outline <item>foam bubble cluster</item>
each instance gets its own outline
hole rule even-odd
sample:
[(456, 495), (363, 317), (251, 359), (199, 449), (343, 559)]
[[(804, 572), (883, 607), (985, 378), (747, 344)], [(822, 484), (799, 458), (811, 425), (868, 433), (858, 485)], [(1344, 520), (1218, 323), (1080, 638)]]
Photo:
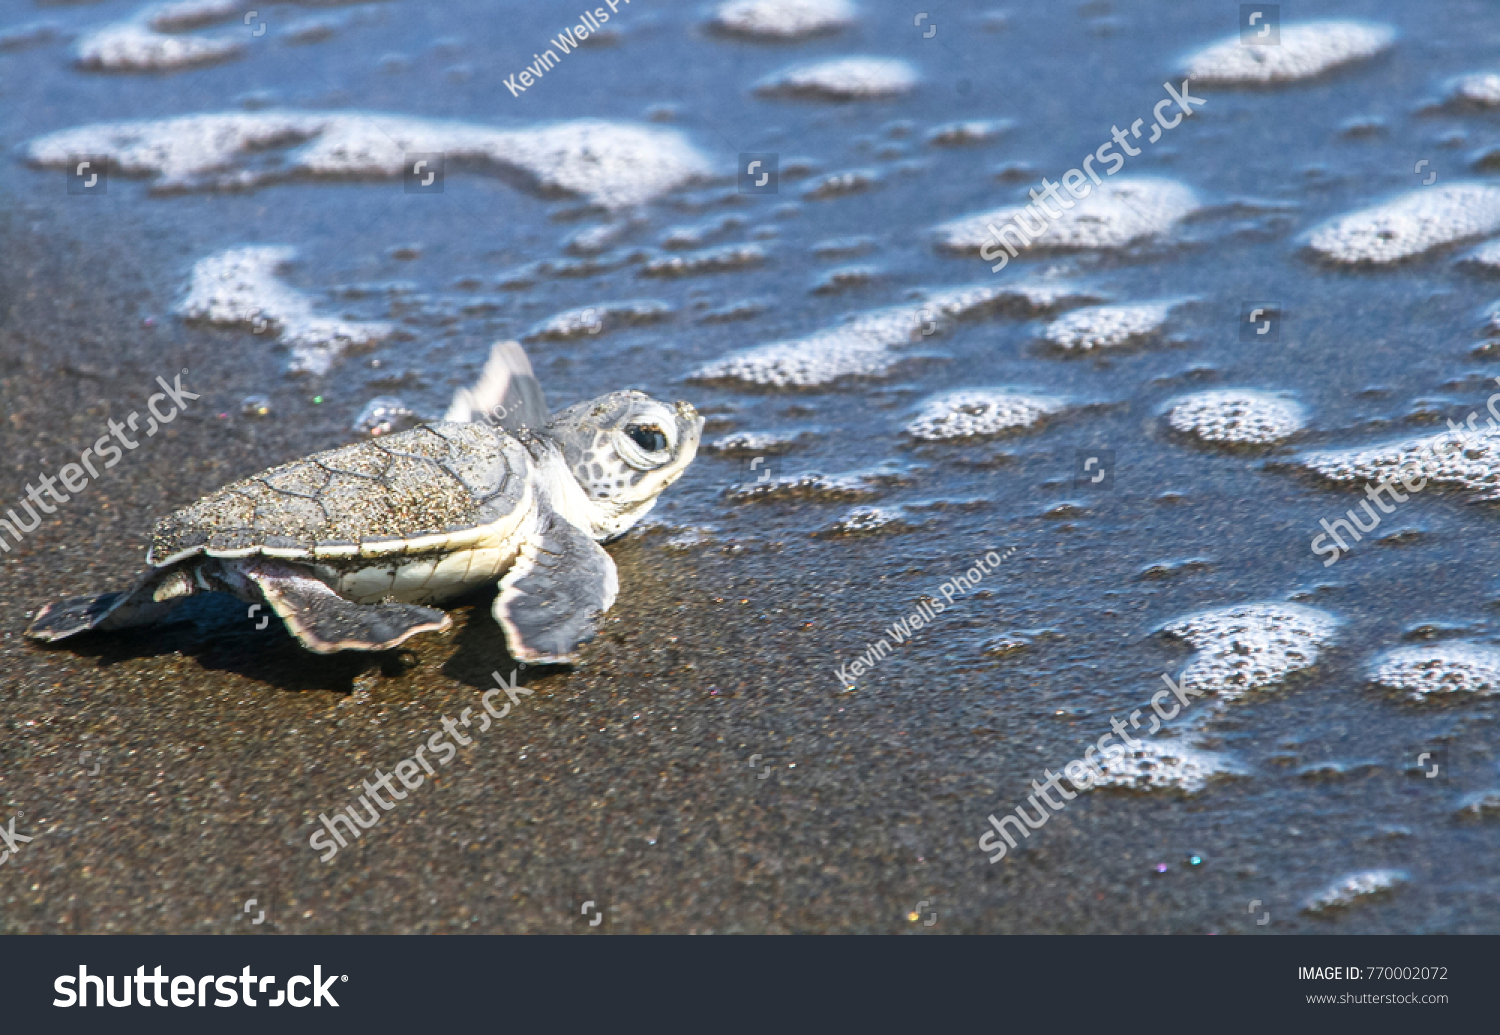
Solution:
[(776, 41), (788, 41), (836, 31), (854, 23), (857, 11), (849, 0), (729, 0), (716, 8), (709, 22), (711, 28), (724, 33)]
[(355, 418), (351, 429), (356, 435), (373, 438), (390, 435), (416, 426), (423, 418), (408, 407), (398, 396), (379, 396), (369, 401)]
[(244, 49), (243, 41), (196, 36), (167, 35), (139, 22), (124, 22), (99, 29), (81, 38), (76, 47), (76, 61), (81, 68), (110, 72), (169, 72), (237, 58)]
[(706, 453), (728, 456), (751, 457), (783, 454), (795, 448), (803, 436), (775, 433), (746, 431), (728, 435), (702, 446)]
[(1450, 432), (1357, 449), (1313, 452), (1297, 458), (1301, 466), (1332, 481), (1377, 485), (1389, 479), (1393, 485), (1403, 485), (1415, 492), (1423, 487), (1423, 479), (1468, 490), (1481, 500), (1500, 500), (1500, 428), (1486, 427), (1466, 432), (1461, 442)]
[(869, 475), (859, 472), (831, 475), (814, 472), (808, 472), (734, 485), (725, 494), (735, 502), (780, 502), (792, 500), (810, 500), (820, 502), (854, 502), (875, 498), (879, 494), (874, 481)]
[[(965, 254), (980, 252), (987, 262), (1009, 254), (1010, 249), (1063, 250), (1120, 249), (1138, 241), (1166, 234), (1175, 223), (1199, 209), (1198, 198), (1188, 186), (1175, 181), (1150, 177), (1105, 180), (1070, 209), (1059, 206), (1061, 219), (1052, 220), (1033, 206), (1010, 206), (963, 217), (935, 227), (936, 245), (945, 250)], [(1043, 231), (1024, 248), (1017, 243), (1026, 239), (1003, 228), (1019, 214), (1021, 223), (1033, 228), (1042, 223)], [(1003, 231), (1005, 240), (997, 239)]]
[(236, 16), (245, 6), (244, 0), (174, 0), (147, 9), (144, 13), (145, 21), (152, 29), (162, 32), (180, 32), (194, 29), (226, 20)]
[(1168, 413), (1168, 423), (1175, 430), (1192, 435), (1205, 442), (1253, 445), (1264, 445), (1281, 441), (1295, 434), (1303, 428), (1305, 421), (1302, 408), (1294, 402), (1268, 393), (1249, 390), (1217, 390), (1193, 394), (1174, 403)]
[(1056, 398), (1020, 394), (1004, 389), (987, 389), (979, 388), (953, 391), (928, 399), (917, 417), (906, 428), (907, 434), (921, 441), (948, 441), (965, 438), (992, 436), (1035, 426), (1047, 416), (1062, 410), (1064, 402)]
[(1209, 46), (1188, 57), (1184, 70), (1194, 80), (1193, 85), (1278, 84), (1313, 78), (1339, 66), (1373, 57), (1388, 48), (1396, 38), (1396, 31), (1389, 26), (1356, 21), (1325, 20), (1279, 26), (1279, 44), (1269, 45), (1247, 44), (1237, 35)]
[(880, 185), (881, 179), (879, 173), (871, 169), (856, 169), (835, 173), (831, 173), (818, 177), (803, 189), (801, 196), (807, 200), (826, 200), (866, 192), (874, 189)]
[(817, 277), (809, 289), (810, 294), (821, 295), (830, 295), (864, 287), (880, 279), (882, 275), (881, 267), (872, 265), (862, 264), (834, 268)]
[(1500, 106), (1500, 73), (1477, 73), (1459, 77), (1450, 84), (1445, 99), (1450, 106), (1462, 108), (1491, 108)]
[(1244, 769), (1227, 755), (1196, 748), (1177, 740), (1161, 741), (1142, 739), (1138, 750), (1127, 750), (1124, 755), (1113, 760), (1095, 757), (1101, 776), (1089, 789), (1115, 789), (1147, 792), (1166, 791), (1195, 794), (1205, 789), (1210, 783), (1244, 774)]
[(1363, 901), (1390, 892), (1400, 885), (1409, 881), (1410, 877), (1405, 871), (1393, 869), (1372, 869), (1350, 873), (1340, 877), (1306, 899), (1302, 906), (1302, 912), (1313, 915), (1325, 914), (1351, 907)]
[(1306, 238), (1309, 248), (1327, 260), (1348, 264), (1384, 264), (1409, 259), (1431, 249), (1500, 232), (1500, 188), (1475, 181), (1420, 188), (1393, 200), (1335, 218), (1312, 230)]
[(640, 272), (640, 276), (663, 277), (680, 277), (739, 270), (761, 265), (767, 261), (769, 254), (765, 248), (756, 244), (741, 244), (666, 255), (651, 259), (644, 264)]
[(311, 299), (277, 279), (277, 271), (295, 256), (295, 249), (285, 246), (256, 246), (228, 250), (196, 262), (187, 291), (175, 310), (185, 318), (226, 326), (248, 327), (256, 333), (271, 332), (292, 350), (289, 371), (320, 376), (328, 372), (336, 358), (349, 348), (372, 345), (388, 336), (393, 328), (388, 323), (350, 321), (314, 315)]
[(993, 141), (1013, 127), (1014, 121), (1007, 119), (995, 119), (993, 120), (966, 120), (937, 125), (926, 135), (926, 142), (929, 146), (952, 147), (980, 145)]
[(777, 342), (738, 353), (699, 368), (692, 377), (704, 381), (731, 380), (772, 387), (815, 387), (852, 377), (883, 376), (900, 358), (890, 347), (907, 339), (916, 320), (916, 313), (906, 307), (859, 315), (838, 327), (822, 330), (804, 338)]
[(915, 530), (917, 526), (908, 521), (901, 509), (870, 506), (854, 507), (844, 515), (816, 534), (821, 538), (897, 533)]
[(1049, 324), (1042, 332), (1043, 339), (1062, 349), (1072, 351), (1114, 348), (1139, 342), (1156, 334), (1162, 329), (1176, 303), (1171, 300), (1084, 308), (1068, 314)]
[(1491, 788), (1466, 794), (1461, 800), (1454, 814), (1455, 818), (1462, 820), (1477, 820), (1492, 819), (1500, 815), (1500, 789)]
[[(158, 189), (243, 189), (310, 176), (335, 178), (398, 177), (404, 172), (407, 153), (444, 153), (449, 162), (475, 161), (528, 176), (540, 187), (580, 195), (608, 208), (631, 206), (713, 174), (707, 158), (673, 130), (597, 120), (574, 120), (525, 129), (504, 130), (475, 124), (379, 114), (238, 112), (87, 125), (33, 139), (26, 153), (37, 164), (61, 167), (75, 154), (108, 154), (123, 173), (154, 177)], [(289, 148), (280, 162), (267, 162), (266, 151)]]
[(1500, 239), (1483, 243), (1467, 252), (1457, 260), (1458, 264), (1471, 267), (1475, 269), (1490, 273), (1500, 273)]
[(523, 340), (565, 340), (582, 337), (618, 328), (661, 321), (671, 317), (676, 310), (666, 302), (649, 299), (638, 299), (607, 302), (568, 310), (557, 314), (537, 324), (523, 336)]
[(1266, 689), (1285, 681), (1290, 675), (1316, 664), (1321, 648), (1333, 637), (1339, 622), (1332, 616), (1314, 608), (1284, 603), (1246, 604), (1204, 612), (1171, 622), (1161, 630), (1182, 639), (1198, 650), (1177, 679), (1183, 690), (1213, 694), (1228, 702), (1252, 692)]
[(902, 59), (869, 57), (845, 57), (785, 69), (757, 83), (754, 91), (762, 96), (777, 97), (795, 97), (824, 100), (845, 101), (889, 98), (910, 92), (919, 83), (919, 77), (914, 67)]
[(1098, 300), (1096, 296), (1077, 286), (1041, 280), (1026, 280), (999, 285), (982, 284), (932, 291), (923, 302), (852, 314), (842, 323), (798, 339), (774, 342), (737, 353), (701, 367), (689, 377), (699, 381), (736, 381), (763, 386), (808, 388), (826, 385), (850, 377), (883, 377), (902, 358), (893, 347), (921, 341), (948, 329), (954, 321), (1002, 309), (1031, 315), (1067, 304)]
[(1454, 694), (1489, 696), (1500, 690), (1500, 647), (1462, 641), (1444, 641), (1435, 644), (1401, 648), (1387, 653), (1377, 661), (1370, 675), (1371, 682), (1388, 689), (1404, 692), (1411, 701), (1422, 701), (1445, 698)]

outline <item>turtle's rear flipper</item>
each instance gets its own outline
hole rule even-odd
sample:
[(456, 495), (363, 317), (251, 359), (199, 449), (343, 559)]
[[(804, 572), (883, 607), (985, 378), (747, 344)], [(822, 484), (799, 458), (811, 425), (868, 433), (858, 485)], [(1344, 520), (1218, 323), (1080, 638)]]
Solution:
[(129, 594), (123, 592), (114, 592), (98, 596), (72, 598), (44, 607), (27, 628), (25, 634), (28, 638), (49, 642), (61, 640), (96, 628)]
[(152, 624), (161, 620), (183, 599), (200, 590), (182, 569), (152, 569), (143, 574), (129, 590), (90, 597), (77, 597), (48, 605), (41, 610), (24, 632), (28, 638), (52, 643), (90, 630), (107, 631)]
[(420, 632), (446, 630), (452, 621), (442, 610), (404, 603), (358, 604), (342, 598), (321, 581), (292, 566), (272, 562), (247, 560), (241, 564), (241, 572), (259, 588), (266, 600), (292, 634), (310, 651), (323, 654), (346, 650), (376, 651), (394, 648)]
[(617, 572), (611, 557), (589, 535), (555, 514), (547, 514), (537, 534), (524, 541), (512, 567), (500, 582), (501, 591), (493, 606), (494, 615), (506, 631), (510, 649), (517, 659), (531, 664), (572, 662), (580, 646), (594, 637), (597, 618), (612, 605), (618, 590)]

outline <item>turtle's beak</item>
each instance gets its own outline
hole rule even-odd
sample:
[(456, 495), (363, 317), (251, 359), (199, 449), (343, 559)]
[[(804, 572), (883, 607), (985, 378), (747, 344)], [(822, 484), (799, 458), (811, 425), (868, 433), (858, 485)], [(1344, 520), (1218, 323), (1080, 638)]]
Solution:
[(685, 466), (696, 454), (705, 420), (690, 403), (683, 401), (676, 401), (675, 408), (679, 424), (679, 455)]
[(679, 417), (685, 425), (693, 429), (695, 437), (700, 434), (705, 423), (705, 418), (700, 416), (693, 405), (685, 401), (679, 401), (674, 404)]

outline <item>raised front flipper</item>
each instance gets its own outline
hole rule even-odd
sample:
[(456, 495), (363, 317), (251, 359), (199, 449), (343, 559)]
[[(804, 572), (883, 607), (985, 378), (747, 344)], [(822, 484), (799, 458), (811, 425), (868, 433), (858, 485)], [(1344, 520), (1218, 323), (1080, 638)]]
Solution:
[(587, 534), (555, 514), (546, 514), (537, 533), (524, 542), (510, 571), (504, 576), (492, 611), (505, 630), (510, 648), (516, 659), (532, 664), (573, 662), (579, 647), (595, 636), (597, 619), (613, 605), (618, 589), (617, 569), (609, 555)]
[(521, 345), (515, 341), (503, 341), (495, 344), (475, 387), (458, 390), (443, 420), (463, 422), (486, 421), (497, 424), (513, 432), (523, 427), (539, 430), (546, 426), (549, 415), (542, 388)]

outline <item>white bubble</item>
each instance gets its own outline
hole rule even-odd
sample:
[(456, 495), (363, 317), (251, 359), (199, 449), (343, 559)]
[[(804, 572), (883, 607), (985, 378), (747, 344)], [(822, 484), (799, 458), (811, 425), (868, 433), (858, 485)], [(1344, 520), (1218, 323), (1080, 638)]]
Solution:
[[(598, 120), (576, 120), (518, 129), (372, 113), (322, 113), (234, 112), (88, 125), (36, 137), (27, 147), (28, 158), (39, 164), (62, 167), (73, 154), (111, 154), (121, 172), (154, 176), (157, 189), (245, 189), (307, 176), (341, 179), (402, 176), (408, 153), (442, 153), (449, 159), (477, 159), (501, 169), (523, 172), (542, 188), (568, 191), (610, 208), (626, 208), (712, 175), (710, 161), (674, 130)], [(280, 163), (266, 162), (266, 153), (288, 148)]]
[(918, 527), (909, 522), (900, 509), (874, 506), (861, 506), (853, 508), (818, 534), (822, 537), (886, 534), (914, 530)]
[(1410, 877), (1405, 871), (1393, 869), (1371, 869), (1343, 875), (1306, 899), (1301, 908), (1303, 912), (1313, 915), (1324, 914), (1351, 907), (1363, 901), (1388, 892), (1409, 881)]
[(1057, 347), (1071, 351), (1085, 351), (1118, 347), (1139, 342), (1160, 332), (1178, 302), (1170, 300), (1085, 308), (1068, 314), (1054, 321), (1043, 330), (1042, 337)]
[(970, 120), (947, 123), (936, 126), (924, 138), (929, 146), (950, 147), (973, 146), (992, 142), (1014, 127), (1015, 123), (1007, 118), (987, 120)]
[[(1009, 260), (1011, 248), (1019, 255), (1028, 250), (1049, 251), (1123, 248), (1137, 241), (1166, 234), (1177, 222), (1200, 208), (1195, 192), (1180, 182), (1150, 177), (1128, 177), (1089, 185), (1091, 193), (1068, 208), (1058, 205), (1059, 219), (1052, 219), (1032, 205), (1004, 207), (955, 219), (933, 229), (938, 248), (962, 254), (980, 253), (986, 261)], [(1041, 228), (1040, 236), (1006, 231), (1006, 225), (1015, 223), (1017, 215), (1024, 227)], [(1061, 197), (1068, 198), (1067, 191), (1058, 191)]]
[(659, 322), (670, 318), (676, 311), (674, 307), (663, 301), (651, 299), (635, 299), (607, 302), (566, 310), (538, 323), (523, 336), (523, 340), (563, 340), (584, 337), (621, 327)]
[(1450, 432), (1353, 449), (1307, 453), (1298, 458), (1299, 465), (1332, 481), (1347, 483), (1378, 485), (1390, 478), (1400, 491), (1399, 473), (1415, 476), (1418, 471), (1431, 481), (1468, 490), (1479, 500), (1500, 499), (1500, 427), (1478, 427), (1472, 432), (1465, 428), (1461, 436)]
[(1249, 390), (1217, 390), (1196, 393), (1173, 403), (1168, 413), (1168, 422), (1174, 430), (1193, 435), (1205, 442), (1262, 445), (1281, 441), (1299, 432), (1305, 424), (1302, 408), (1294, 402), (1268, 393)]
[(852, 502), (872, 499), (880, 495), (878, 479), (867, 472), (852, 472), (830, 476), (815, 471), (771, 478), (764, 481), (752, 481), (731, 487), (725, 495), (737, 502), (779, 502), (793, 500), (809, 500), (819, 502)]
[(162, 32), (182, 32), (234, 18), (244, 7), (244, 0), (175, 0), (148, 8), (141, 14), (152, 29)]
[(76, 49), (76, 60), (81, 68), (112, 72), (166, 72), (228, 60), (239, 56), (244, 48), (243, 40), (188, 36), (168, 35), (154, 31), (145, 25), (127, 22), (98, 29), (79, 40)]
[(1311, 667), (1317, 662), (1322, 647), (1331, 640), (1340, 622), (1330, 614), (1308, 607), (1286, 603), (1257, 603), (1201, 612), (1166, 624), (1161, 631), (1187, 641), (1198, 650), (1178, 676), (1178, 685), (1186, 692), (1192, 690), (1215, 695), (1222, 701), (1234, 701), (1249, 693), (1270, 689), (1297, 672)]
[(1500, 650), (1493, 646), (1463, 641), (1444, 641), (1435, 644), (1400, 648), (1381, 656), (1373, 667), (1369, 678), (1376, 685), (1405, 693), (1409, 699), (1416, 701), (1447, 698), (1453, 695), (1489, 696), (1500, 690)]
[(763, 96), (779, 96), (841, 101), (889, 98), (910, 92), (918, 85), (919, 77), (914, 67), (903, 59), (860, 56), (839, 58), (785, 69), (757, 83), (754, 91)]
[(1111, 760), (1099, 755), (1093, 759), (1101, 774), (1092, 789), (1112, 789), (1147, 792), (1162, 791), (1197, 794), (1214, 782), (1246, 774), (1245, 769), (1227, 755), (1194, 747), (1179, 740), (1159, 741), (1147, 738), (1137, 740), (1140, 748), (1132, 750), (1127, 747), (1124, 754)]
[(1420, 188), (1378, 205), (1339, 216), (1311, 230), (1305, 239), (1309, 249), (1332, 262), (1352, 264), (1385, 264), (1411, 258), (1431, 249), (1500, 232), (1500, 187), (1478, 182), (1466, 182)]
[(1500, 73), (1477, 73), (1460, 77), (1449, 84), (1445, 99), (1452, 106), (1462, 108), (1491, 108), (1500, 106)]
[(1050, 415), (1062, 411), (1066, 402), (1058, 398), (1023, 394), (1002, 388), (974, 388), (957, 390), (933, 397), (925, 402), (919, 415), (906, 428), (906, 433), (919, 440), (934, 442), (995, 435), (1034, 427)]
[(786, 433), (745, 431), (731, 434), (705, 444), (701, 447), (705, 453), (741, 457), (772, 456), (790, 452), (808, 434), (804, 432), (795, 434)]
[(985, 283), (929, 291), (925, 301), (848, 315), (842, 323), (797, 339), (777, 341), (739, 352), (700, 367), (690, 378), (701, 381), (729, 380), (776, 387), (809, 387), (829, 384), (845, 378), (884, 376), (902, 359), (894, 349), (946, 332), (956, 320), (1003, 312), (1031, 316), (1067, 305), (1098, 301), (1100, 297), (1081, 284), (1056, 281), (1026, 280), (1003, 283)]
[(1340, 65), (1370, 58), (1388, 48), (1396, 38), (1396, 31), (1389, 26), (1356, 21), (1327, 20), (1280, 25), (1279, 43), (1266, 45), (1247, 44), (1237, 35), (1224, 39), (1197, 52), (1186, 60), (1184, 72), (1194, 79), (1191, 85), (1269, 84), (1290, 82), (1314, 77)]
[(722, 32), (779, 41), (787, 41), (839, 30), (854, 23), (857, 11), (849, 0), (729, 0), (716, 8), (709, 22), (710, 27)]
[(1458, 265), (1465, 266), (1488, 273), (1500, 273), (1500, 238), (1482, 244), (1468, 251), (1457, 260)]
[(744, 270), (765, 264), (769, 257), (768, 251), (759, 244), (743, 244), (661, 256), (648, 260), (641, 268), (641, 276), (664, 277), (678, 277)]
[(1454, 815), (1458, 820), (1473, 820), (1492, 819), (1500, 815), (1500, 789), (1492, 788), (1473, 792), (1464, 796), (1460, 800)]
[(239, 326), (268, 335), (292, 348), (290, 372), (325, 375), (339, 355), (349, 348), (367, 346), (386, 338), (394, 328), (388, 323), (373, 321), (351, 321), (314, 315), (311, 299), (278, 279), (276, 272), (295, 256), (295, 249), (288, 246), (255, 246), (228, 250), (202, 259), (194, 265), (186, 294), (174, 309), (185, 318), (226, 326)]
[(407, 407), (398, 396), (381, 396), (373, 399), (364, 406), (353, 423), (353, 429), (356, 434), (368, 437), (383, 437), (411, 427), (420, 422), (420, 417)]

